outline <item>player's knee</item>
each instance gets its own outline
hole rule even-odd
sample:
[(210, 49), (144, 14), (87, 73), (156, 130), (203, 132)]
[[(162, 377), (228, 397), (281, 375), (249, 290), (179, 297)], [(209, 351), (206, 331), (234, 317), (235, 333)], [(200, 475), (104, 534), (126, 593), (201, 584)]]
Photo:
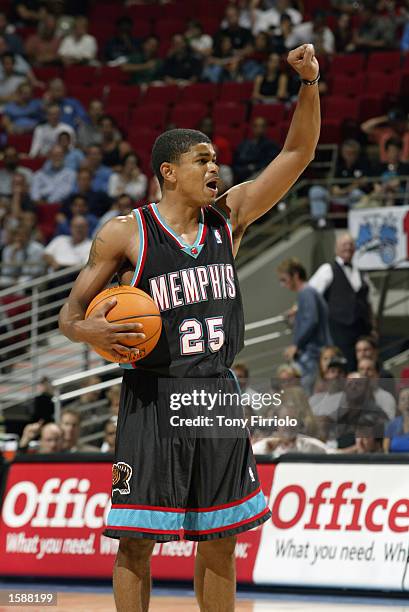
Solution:
[(147, 566), (151, 556), (155, 542), (147, 539), (121, 538), (119, 546), (119, 556), (126, 566), (135, 570), (143, 568)]
[(216, 562), (223, 564), (228, 564), (234, 560), (234, 554), (236, 543), (236, 539), (235, 535), (230, 537), (210, 541), (198, 543), (198, 553), (202, 555), (207, 561)]

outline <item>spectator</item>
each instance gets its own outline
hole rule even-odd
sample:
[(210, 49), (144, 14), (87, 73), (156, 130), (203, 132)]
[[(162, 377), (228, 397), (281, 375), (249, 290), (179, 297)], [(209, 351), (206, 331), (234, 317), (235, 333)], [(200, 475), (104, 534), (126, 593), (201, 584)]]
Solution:
[(12, 181), (11, 210), (11, 214), (21, 223), (27, 215), (35, 214), (35, 206), (29, 194), (29, 185), (28, 178), (31, 182), (31, 171), (25, 168), (23, 170), (28, 170), (29, 175), (20, 171), (24, 168), (22, 168), (17, 170), (13, 175)]
[(375, 360), (367, 358), (363, 358), (358, 363), (358, 372), (362, 377), (366, 377), (372, 381), (372, 390), (376, 402), (382, 409), (390, 420), (394, 419), (396, 415), (396, 401), (393, 395), (381, 387), (380, 387), (378, 383), (380, 375), (378, 366)]
[(44, 95), (45, 102), (49, 104), (57, 104), (60, 109), (60, 120), (75, 129), (83, 122), (87, 120), (87, 115), (81, 103), (74, 98), (66, 97), (65, 87), (64, 83), (61, 79), (57, 78), (50, 81), (48, 89)]
[(74, 171), (78, 171), (79, 168), (85, 157), (82, 151), (74, 146), (74, 135), (71, 130), (67, 131), (64, 127), (58, 134), (57, 140), (57, 144), (63, 149), (64, 155), (64, 167), (72, 169)]
[(127, 16), (122, 16), (116, 21), (115, 28), (115, 33), (113, 37), (106, 42), (103, 55), (107, 63), (111, 62), (116, 65), (120, 62), (128, 61), (131, 56), (139, 51), (140, 46), (140, 42), (138, 38), (134, 37), (133, 32), (133, 21), (131, 17)]
[(400, 390), (398, 401), (398, 412), (400, 413), (386, 428), (384, 442), (384, 448), (385, 452), (395, 453), (400, 452), (409, 453), (409, 387), (405, 387)]
[(252, 124), (252, 137), (248, 138), (241, 142), (234, 153), (233, 170), (235, 178), (235, 182), (239, 183), (246, 180), (262, 170), (271, 160), (275, 158), (279, 151), (277, 145), (267, 137), (267, 123), (265, 119), (261, 117), (254, 117)]
[(112, 417), (104, 424), (104, 440), (100, 450), (104, 453), (108, 453), (115, 454), (115, 446), (117, 426), (117, 417)]
[(343, 358), (342, 351), (338, 347), (334, 346), (326, 346), (321, 349), (320, 353), (319, 366), (319, 370), (318, 374), (314, 388), (314, 392), (316, 393), (325, 391), (327, 387), (326, 380), (329, 364), (333, 359), (338, 357)]
[(350, 13), (342, 12), (337, 17), (336, 25), (334, 30), (335, 44), (335, 48), (337, 53), (346, 53), (353, 50), (353, 32)]
[(103, 159), (101, 147), (94, 145), (88, 147), (84, 163), (86, 168), (88, 168), (92, 176), (91, 189), (96, 192), (103, 192), (107, 195), (108, 189), (108, 185), (112, 170), (107, 166), (102, 163), (102, 159)]
[(271, 45), (270, 36), (265, 32), (261, 32), (255, 37), (252, 49), (241, 62), (240, 69), (241, 78), (246, 81), (252, 80), (259, 75), (263, 75), (267, 61), (271, 52)]
[(200, 57), (205, 58), (211, 55), (213, 47), (213, 40), (210, 35), (205, 33), (201, 22), (196, 20), (192, 20), (187, 23), (187, 28), (184, 34), (185, 39), (196, 55)]
[(130, 73), (130, 83), (133, 84), (151, 83), (151, 82), (159, 79), (161, 73), (163, 62), (159, 55), (159, 39), (153, 35), (149, 35), (143, 42), (140, 51), (136, 51), (129, 56), (129, 61), (121, 66), (123, 71)]
[(47, 66), (59, 63), (58, 50), (61, 42), (56, 30), (57, 22), (55, 16), (47, 12), (42, 20), (38, 22), (37, 33), (29, 36), (25, 43), (25, 51), (30, 63), (34, 66)]
[(280, 55), (281, 56), (297, 46), (297, 36), (295, 32), (294, 24), (290, 16), (286, 13), (281, 15), (280, 22), (280, 27), (276, 30), (276, 34), (272, 37), (271, 46), (271, 50)]
[(219, 167), (219, 176), (220, 180), (219, 189), (219, 194), (223, 193), (233, 185), (233, 174), (231, 166), (233, 155), (231, 145), (227, 138), (225, 138), (214, 132), (214, 126), (212, 118), (209, 116), (204, 118), (200, 123), (198, 129), (210, 138), (217, 154), (217, 160)]
[(102, 142), (101, 123), (100, 125), (101, 120), (104, 115), (104, 108), (101, 100), (95, 99), (90, 102), (88, 109), (88, 113), (86, 121), (82, 121), (79, 126), (77, 132), (77, 136), (78, 144), (84, 149), (95, 144), (100, 146)]
[(112, 174), (109, 180), (108, 189), (108, 195), (113, 198), (117, 197), (122, 194), (127, 194), (134, 200), (138, 201), (143, 199), (145, 197), (147, 188), (147, 178), (145, 174), (143, 174), (139, 166), (139, 160), (136, 154), (130, 152), (125, 156), (121, 170)]
[(311, 394), (318, 370), (319, 357), (321, 348), (332, 343), (328, 323), (328, 311), (326, 303), (319, 293), (311, 286), (307, 284), (306, 270), (297, 259), (291, 258), (281, 262), (277, 269), (281, 285), (292, 291), (297, 292), (297, 312), (295, 316), (293, 334), (293, 345), (287, 348), (285, 354), (286, 358), (290, 363), (293, 359), (300, 368), (302, 375), (301, 383), (307, 393)]
[(369, 359), (374, 360), (377, 366), (377, 370), (379, 373), (379, 386), (381, 387), (390, 393), (395, 397), (396, 390), (394, 377), (391, 371), (385, 369), (379, 357), (379, 345), (373, 336), (362, 336), (358, 338), (355, 347), (355, 352), (357, 363), (363, 359)]
[(202, 80), (217, 83), (232, 80), (238, 80), (239, 76), (239, 70), (241, 59), (235, 51), (232, 44), (231, 39), (227, 36), (223, 36), (220, 40), (218, 48), (214, 50), (214, 54), (206, 58), (202, 74)]
[(109, 406), (108, 411), (111, 417), (118, 417), (120, 403), (121, 385), (114, 385), (109, 387), (106, 393), (106, 396), (109, 402)]
[(54, 145), (51, 150), (47, 160), (41, 169), (34, 174), (30, 194), (33, 201), (38, 202), (49, 202), (47, 203), (61, 202), (71, 193), (74, 187), (76, 175), (73, 170), (64, 167), (64, 151), (60, 145)]
[(347, 374), (347, 362), (345, 358), (337, 355), (331, 359), (324, 375), (324, 379), (325, 385), (320, 392), (316, 392), (310, 397), (309, 402), (314, 416), (319, 418), (323, 417), (327, 417), (331, 419), (335, 419), (340, 406), (344, 391)]
[(10, 244), (4, 247), (1, 254), (1, 270), (0, 283), (2, 287), (7, 287), (16, 284), (27, 282), (45, 273), (45, 268), (43, 260), (44, 247), (39, 243), (31, 239), (30, 231), (27, 227), (21, 226), (15, 230)]
[(13, 10), (17, 22), (29, 26), (36, 22), (43, 16), (44, 12), (44, 6), (42, 6), (38, 0), (15, 0), (13, 3)]
[(32, 173), (29, 169), (19, 165), (20, 158), (19, 154), (14, 146), (8, 145), (4, 151), (3, 158), (3, 166), (0, 170), (0, 195), (6, 196), (8, 197), (12, 195), (13, 189), (13, 179), (16, 173), (19, 173), (23, 175), (28, 183), (30, 183), (32, 178)]
[[(88, 391), (77, 397), (77, 399), (71, 402), (64, 407), (77, 413), (82, 413), (87, 407), (91, 407), (99, 401), (101, 397), (101, 390), (91, 390), (93, 391)], [(90, 387), (95, 386), (101, 383), (102, 381), (101, 377), (97, 375), (92, 375), (87, 378), (80, 381), (80, 386), (74, 385), (71, 390), (76, 390), (82, 387)]]
[(17, 87), (15, 100), (7, 103), (4, 108), (3, 124), (8, 134), (16, 134), (33, 131), (34, 129), (42, 119), (42, 105), (40, 100), (33, 98), (33, 92), (31, 84), (27, 81), (22, 83)]
[(84, 197), (87, 203), (89, 213), (99, 217), (105, 213), (111, 205), (111, 201), (107, 194), (101, 191), (96, 191), (92, 189), (92, 176), (91, 172), (88, 168), (84, 167), (79, 170), (77, 177), (77, 182), (71, 194), (63, 203), (63, 212), (67, 215), (73, 200), (78, 194)]
[(97, 54), (97, 42), (94, 36), (88, 34), (88, 19), (83, 16), (76, 16), (72, 33), (66, 36), (59, 47), (58, 54), (64, 65), (83, 64), (91, 64), (95, 61)]
[(293, 45), (298, 46), (307, 43), (313, 43), (317, 55), (332, 55), (335, 51), (335, 38), (333, 33), (326, 24), (326, 13), (319, 9), (314, 12), (312, 21), (310, 21), (301, 23), (294, 28), (294, 38)]
[(85, 217), (78, 215), (71, 220), (70, 227), (70, 236), (63, 235), (53, 238), (46, 247), (44, 257), (47, 264), (55, 271), (63, 268), (80, 265), (85, 265), (88, 259), (92, 241), (88, 237), (88, 224)]
[[(63, 433), (60, 427), (55, 423), (48, 423), (44, 425), (42, 420), (38, 422), (28, 424), (24, 429), (19, 442), (18, 451), (19, 454), (34, 450), (38, 454), (49, 454), (61, 452), (63, 449)], [(38, 447), (32, 445), (32, 443), (39, 437)]]
[(391, 18), (377, 15), (376, 8), (371, 0), (366, 0), (360, 11), (360, 25), (354, 32), (352, 46), (350, 50), (354, 50), (368, 52), (374, 50), (391, 49), (395, 47), (395, 37), (396, 25)]
[(331, 0), (331, 6), (335, 9), (337, 13), (341, 13), (354, 14), (358, 12), (361, 8), (361, 3), (356, 0)]
[(330, 331), (335, 345), (339, 347), (348, 362), (349, 371), (356, 369), (355, 344), (360, 336), (371, 333), (373, 326), (373, 316), (368, 297), (369, 288), (365, 278), (353, 262), (353, 257), (355, 250), (354, 240), (350, 234), (344, 232), (336, 239), (335, 254), (335, 260), (330, 263), (326, 263), (319, 267), (315, 274), (310, 278), (309, 285), (325, 297), (328, 304), (329, 321)]
[(202, 63), (199, 57), (196, 56), (193, 51), (188, 45), (182, 34), (173, 34), (171, 45), (164, 62), (162, 69), (162, 74), (166, 83), (183, 82), (193, 82), (197, 81), (201, 74), (202, 68)]
[(131, 213), (133, 206), (132, 201), (129, 195), (125, 194), (120, 194), (116, 199), (111, 209), (106, 212), (101, 218), (95, 231), (95, 233), (108, 221), (112, 218), (120, 215), (125, 216)]
[(66, 131), (72, 135), (75, 134), (71, 126), (61, 121), (60, 107), (54, 103), (48, 107), (46, 112), (47, 122), (36, 127), (34, 131), (29, 156), (32, 157), (44, 156), (48, 155), (54, 145), (56, 144), (58, 136), (61, 131)]
[(275, 375), (271, 382), (272, 389), (275, 391), (281, 391), (283, 388), (296, 387), (300, 386), (301, 379), (301, 375), (300, 368), (292, 364), (284, 363), (277, 367)]
[(60, 426), (63, 433), (63, 450), (70, 453), (77, 452), (96, 452), (98, 451), (97, 447), (80, 442), (81, 420), (81, 414), (71, 408), (67, 408), (62, 411), (61, 415)]
[(391, 109), (388, 114), (369, 119), (361, 125), (361, 130), (369, 137), (370, 141), (379, 144), (380, 158), (380, 162), (387, 162), (386, 143), (392, 138), (396, 138), (402, 140), (403, 144), (400, 160), (404, 162), (409, 160), (409, 126), (407, 114), (401, 108), (397, 107)]
[(108, 166), (113, 169), (118, 169), (124, 161), (125, 157), (131, 150), (129, 143), (124, 141), (112, 117), (108, 115), (104, 115), (101, 119), (100, 122), (102, 138), (101, 147), (103, 157), (102, 158), (102, 163), (106, 166)]
[[(28, 82), (35, 86), (41, 87), (43, 84), (39, 81), (38, 81), (29, 64), (23, 56), (18, 54), (14, 54), (14, 72), (19, 75), (25, 77)], [(11, 51), (4, 37), (0, 34), (0, 58), (3, 54)], [(4, 72), (3, 67), (0, 63), (0, 81), (4, 76)]]
[(348, 139), (343, 142), (340, 148), (340, 155), (336, 165), (334, 174), (335, 178), (346, 179), (351, 179), (347, 182), (343, 182), (338, 185), (334, 184), (328, 189), (320, 185), (315, 185), (311, 187), (309, 191), (310, 209), (312, 218), (316, 223), (318, 228), (325, 228), (327, 224), (326, 218), (329, 202), (345, 207), (346, 210), (355, 206), (369, 189), (366, 178), (372, 176), (373, 172), (367, 159), (362, 153), (360, 144), (356, 140)]
[(23, 50), (22, 42), (20, 38), (14, 31), (14, 26), (10, 26), (6, 13), (0, 10), (0, 36), (3, 37), (7, 45), (9, 51), (14, 54), (22, 56)]
[(87, 201), (85, 197), (80, 195), (77, 195), (72, 199), (69, 211), (69, 215), (66, 216), (63, 212), (57, 215), (57, 226), (55, 234), (56, 236), (63, 235), (70, 235), (70, 223), (73, 218), (79, 215), (85, 217), (88, 223), (88, 237), (92, 237), (99, 221), (97, 217), (89, 212)]
[(16, 73), (14, 55), (9, 52), (2, 54), (1, 61), (2, 73), (3, 75), (0, 80), (0, 106), (0, 110), (3, 110), (3, 105), (14, 100), (18, 86), (25, 81), (25, 77), (23, 75)]
[(337, 438), (338, 448), (348, 452), (350, 452), (356, 444), (356, 437), (362, 437), (362, 429), (366, 428), (370, 431), (372, 436), (378, 437), (382, 437), (387, 417), (383, 410), (377, 404), (374, 398), (371, 384), (369, 380), (360, 376), (358, 373), (350, 373), (348, 376), (342, 400), (339, 409), (337, 417)]
[(269, 57), (266, 63), (264, 75), (256, 76), (254, 83), (253, 96), (253, 100), (256, 102), (261, 102), (274, 103), (288, 98), (288, 76), (280, 67), (280, 57), (275, 53), (269, 55)]
[(214, 35), (214, 47), (215, 55), (220, 55), (221, 49), (221, 43), (223, 38), (227, 37), (230, 39), (233, 50), (236, 51), (239, 57), (243, 57), (250, 51), (253, 38), (250, 29), (244, 28), (239, 25), (239, 11), (237, 7), (233, 5), (228, 5), (225, 12), (225, 26), (220, 28)]
[(385, 142), (385, 154), (386, 162), (379, 164), (376, 174), (381, 179), (373, 184), (371, 192), (362, 198), (358, 205), (360, 207), (395, 206), (402, 205), (407, 203), (407, 179), (403, 179), (404, 176), (409, 176), (409, 164), (399, 161), (402, 157), (402, 141), (396, 138), (392, 137)]
[(260, 32), (274, 31), (278, 29), (283, 15), (287, 15), (290, 19), (293, 25), (299, 25), (303, 20), (302, 13), (292, 6), (290, 0), (276, 0), (273, 7), (266, 10), (261, 10), (258, 8), (253, 8), (251, 15), (252, 23), (252, 31), (253, 35), (256, 35)]

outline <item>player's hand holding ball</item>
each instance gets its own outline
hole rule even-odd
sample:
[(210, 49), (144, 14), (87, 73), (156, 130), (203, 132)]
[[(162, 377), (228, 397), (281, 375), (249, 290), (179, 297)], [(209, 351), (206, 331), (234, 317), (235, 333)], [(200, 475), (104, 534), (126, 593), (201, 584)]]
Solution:
[(302, 80), (313, 81), (319, 76), (319, 64), (315, 56), (314, 46), (311, 44), (304, 44), (289, 52), (287, 59), (288, 62), (299, 75)]
[(82, 332), (86, 331), (86, 342), (91, 345), (94, 350), (105, 359), (109, 361), (124, 363), (134, 362), (150, 353), (156, 345), (161, 333), (162, 323), (159, 311), (155, 303), (149, 295), (138, 289), (130, 286), (121, 286), (104, 290), (95, 297), (88, 306), (84, 321), (80, 321)]

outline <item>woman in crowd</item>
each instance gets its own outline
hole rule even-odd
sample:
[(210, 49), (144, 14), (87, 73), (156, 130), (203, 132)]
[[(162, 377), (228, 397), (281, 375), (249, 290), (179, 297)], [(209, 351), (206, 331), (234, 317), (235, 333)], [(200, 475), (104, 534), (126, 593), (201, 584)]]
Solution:
[(107, 166), (115, 170), (119, 169), (124, 160), (126, 154), (130, 152), (131, 149), (130, 144), (124, 141), (112, 117), (106, 115), (101, 118), (100, 122), (102, 139), (101, 148), (103, 156), (102, 163)]
[(115, 198), (124, 193), (130, 196), (133, 200), (137, 201), (142, 200), (145, 196), (148, 182), (146, 177), (142, 172), (139, 166), (139, 159), (135, 153), (128, 153), (125, 157), (120, 171), (113, 173), (109, 179), (108, 190), (109, 197)]
[(253, 100), (257, 102), (263, 102), (267, 103), (272, 102), (276, 102), (280, 100), (286, 100), (288, 97), (288, 75), (281, 69), (280, 64), (281, 60), (279, 55), (275, 53), (269, 55), (269, 57), (265, 65), (265, 73), (256, 77), (254, 84), (253, 95)]
[(342, 351), (338, 347), (334, 346), (326, 346), (321, 349), (320, 353), (319, 366), (319, 374), (316, 380), (314, 387), (314, 393), (321, 393), (326, 391), (326, 383), (325, 381), (329, 363), (333, 357), (343, 357)]

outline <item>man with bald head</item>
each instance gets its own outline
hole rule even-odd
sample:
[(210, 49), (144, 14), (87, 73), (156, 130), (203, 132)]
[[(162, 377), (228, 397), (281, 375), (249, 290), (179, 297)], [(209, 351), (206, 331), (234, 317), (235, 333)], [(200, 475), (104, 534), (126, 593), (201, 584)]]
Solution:
[(35, 452), (39, 454), (46, 454), (62, 452), (63, 448), (63, 431), (57, 424), (52, 422), (45, 424), (40, 419), (40, 421), (26, 425), (21, 436), (18, 448), (18, 453), (26, 453), (29, 449), (30, 443), (39, 437), (39, 442)]
[(372, 311), (368, 299), (368, 286), (363, 276), (359, 270), (353, 263), (353, 257), (355, 250), (354, 240), (349, 233), (343, 233), (337, 237), (335, 248), (335, 258), (333, 262), (322, 264), (311, 278), (309, 284), (327, 299), (329, 315), (329, 325), (334, 344), (341, 349), (348, 362), (348, 369), (351, 371), (356, 369), (355, 343), (360, 336), (370, 334), (373, 328)]

